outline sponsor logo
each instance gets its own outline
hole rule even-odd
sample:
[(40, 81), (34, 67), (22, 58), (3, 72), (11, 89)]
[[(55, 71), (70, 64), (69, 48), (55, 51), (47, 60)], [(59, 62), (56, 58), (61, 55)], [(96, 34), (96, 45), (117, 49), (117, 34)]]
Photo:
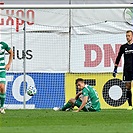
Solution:
[(2, 14), (0, 20), (0, 26), (15, 26), (16, 32), (19, 32), (20, 28), (20, 26), (23, 26), (24, 24), (24, 20), (26, 20), (27, 25), (31, 26), (32, 25), (34, 24), (35, 14), (34, 10), (28, 10), (25, 12), (22, 10), (2, 10), (1, 13)]
[(131, 25), (133, 25), (133, 8), (125, 8), (124, 13), (124, 18), (127, 23)]

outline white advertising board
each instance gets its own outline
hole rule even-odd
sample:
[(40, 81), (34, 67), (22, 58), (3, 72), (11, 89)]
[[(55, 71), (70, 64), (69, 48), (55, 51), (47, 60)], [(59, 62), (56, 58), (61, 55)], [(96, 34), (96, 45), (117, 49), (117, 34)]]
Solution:
[[(71, 25), (72, 23), (71, 47), (69, 47), (69, 10), (60, 10), (62, 9), (55, 10), (49, 9), (51, 10), (44, 9), (38, 10), (36, 9), (23, 11), (25, 10), (9, 10), (5, 9), (1, 11), (0, 26), (1, 24), (1, 40), (9, 44), (12, 48), (14, 52), (13, 64), (11, 70), (18, 72), (23, 71), (23, 61), (24, 39), (24, 22), (22, 19), (26, 20), (26, 55), (26, 68), (27, 72), (34, 72), (38, 71), (43, 72), (69, 72), (69, 60), (70, 58), (70, 72), (111, 72), (113, 68), (114, 64), (120, 45), (126, 43), (125, 34), (126, 30), (132, 29), (132, 22), (131, 20), (132, 12), (130, 9), (124, 10), (126, 9), (114, 9), (82, 10), (72, 10), (71, 19), (72, 17)], [(122, 62), (121, 60), (119, 70), (122, 71)], [(69, 51), (71, 56), (69, 57)]]

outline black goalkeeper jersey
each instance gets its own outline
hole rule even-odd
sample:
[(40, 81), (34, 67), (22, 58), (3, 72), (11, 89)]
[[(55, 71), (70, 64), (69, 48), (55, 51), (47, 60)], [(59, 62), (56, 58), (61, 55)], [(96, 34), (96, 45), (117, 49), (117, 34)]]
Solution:
[(132, 65), (133, 59), (133, 44), (129, 45), (131, 44), (125, 43), (127, 44), (121, 45), (121, 46), (117, 57), (115, 63), (116, 64), (118, 65), (121, 58), (122, 54), (124, 54), (124, 70), (129, 71), (131, 71), (132, 73), (133, 69)]

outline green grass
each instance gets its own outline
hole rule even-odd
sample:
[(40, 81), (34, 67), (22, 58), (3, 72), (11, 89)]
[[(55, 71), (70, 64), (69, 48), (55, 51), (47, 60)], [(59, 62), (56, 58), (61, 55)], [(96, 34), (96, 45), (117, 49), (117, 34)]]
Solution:
[(103, 110), (100, 112), (81, 112), (77, 113), (71, 112), (60, 112), (62, 111), (57, 112), (50, 110), (6, 110), (6, 114), (2, 115), (1, 113), (0, 116), (0, 133), (133, 133), (133, 111), (121, 110)]

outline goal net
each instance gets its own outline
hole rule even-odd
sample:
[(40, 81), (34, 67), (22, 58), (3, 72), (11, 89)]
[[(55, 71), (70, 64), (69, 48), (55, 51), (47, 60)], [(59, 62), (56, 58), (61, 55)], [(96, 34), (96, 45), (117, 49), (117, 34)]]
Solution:
[[(9, 72), (7, 72), (6, 93), (6, 100), (5, 107), (17, 109), (22, 108), (47, 108), (60, 107), (71, 98), (75, 97), (77, 91), (78, 91), (75, 85), (75, 80), (78, 78), (83, 78), (87, 84), (91, 85), (97, 90), (100, 100), (102, 108), (124, 108), (127, 106), (126, 99), (126, 91), (124, 83), (122, 82), (123, 60), (120, 61), (118, 69), (118, 74), (116, 78), (113, 78), (112, 73), (114, 65), (120, 46), (126, 42), (125, 34), (127, 30), (132, 30), (132, 20), (133, 12), (132, 8), (104, 8), (72, 9), (32, 9), (30, 7), (26, 9), (10, 9), (6, 8), (0, 10), (0, 39), (8, 44), (12, 48), (14, 53), (12, 66)], [(36, 87), (37, 91), (36, 95), (31, 97), (26, 94), (26, 89), (30, 86)], [(6, 52), (6, 63), (9, 56)], [(26, 87), (24, 87), (24, 78), (26, 81)]]

